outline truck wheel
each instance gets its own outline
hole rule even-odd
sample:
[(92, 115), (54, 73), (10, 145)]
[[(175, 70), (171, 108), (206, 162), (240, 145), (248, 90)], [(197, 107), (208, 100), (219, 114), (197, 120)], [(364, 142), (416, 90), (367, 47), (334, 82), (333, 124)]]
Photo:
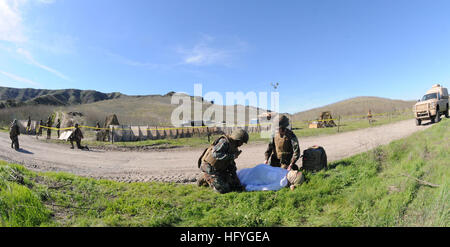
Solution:
[(434, 122), (437, 123), (440, 121), (440, 115), (438, 111), (436, 115), (434, 118)]
[(445, 117), (448, 118), (450, 117), (449, 114), (449, 110), (450, 112), (449, 106), (447, 106), (447, 111), (445, 113)]
[(421, 119), (416, 119), (416, 126), (420, 126), (421, 124)]

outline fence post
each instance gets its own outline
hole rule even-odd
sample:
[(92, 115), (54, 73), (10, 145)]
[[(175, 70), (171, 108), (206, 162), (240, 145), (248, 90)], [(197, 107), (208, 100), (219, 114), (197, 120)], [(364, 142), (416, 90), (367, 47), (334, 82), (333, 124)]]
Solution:
[(341, 117), (339, 114), (338, 121), (338, 134), (340, 131), (340, 127)]
[(114, 127), (112, 127), (111, 136), (111, 143), (114, 144)]

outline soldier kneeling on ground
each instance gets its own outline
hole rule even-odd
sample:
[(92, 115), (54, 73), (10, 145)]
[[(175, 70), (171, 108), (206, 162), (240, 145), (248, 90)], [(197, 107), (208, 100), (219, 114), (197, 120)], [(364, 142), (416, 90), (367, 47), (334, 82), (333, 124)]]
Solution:
[(75, 141), (78, 149), (85, 149), (89, 151), (89, 148), (86, 146), (81, 146), (81, 139), (83, 139), (84, 138), (82, 133), (80, 129), (78, 124), (75, 124), (75, 129), (69, 137), (70, 138), (68, 138), (71, 144), (71, 149), (74, 149), (74, 145), (73, 142)]
[(265, 164), (269, 164), (272, 166), (287, 169), (296, 163), (296, 162), (300, 157), (300, 149), (298, 140), (295, 134), (291, 130), (287, 128), (289, 125), (289, 119), (284, 115), (279, 118), (279, 126), (277, 130), (269, 144), (267, 149), (265, 153)]
[(20, 134), (19, 125), (18, 127), (17, 121), (15, 118), (10, 127), (10, 138), (12, 142), (11, 144), (11, 148), (14, 148), (15, 150), (19, 150), (19, 142), (18, 137)]
[(239, 156), (242, 151), (237, 148), (243, 145), (243, 143), (247, 143), (249, 138), (248, 134), (244, 129), (240, 129), (233, 132), (230, 136), (226, 135), (223, 135), (216, 139), (211, 146), (204, 151), (198, 161), (198, 165), (202, 173), (197, 182), (198, 186), (208, 186), (220, 193), (227, 193), (233, 191), (243, 191), (244, 189), (239, 180), (236, 173), (236, 164), (234, 160)]

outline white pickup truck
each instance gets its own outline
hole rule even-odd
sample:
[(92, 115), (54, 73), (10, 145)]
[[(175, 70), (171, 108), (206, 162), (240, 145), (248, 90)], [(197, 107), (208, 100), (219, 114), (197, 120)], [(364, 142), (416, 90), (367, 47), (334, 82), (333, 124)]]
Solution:
[(428, 90), (426, 94), (414, 105), (413, 110), (416, 120), (416, 125), (421, 125), (423, 120), (431, 120), (432, 123), (439, 122), (440, 120), (440, 116), (444, 115), (449, 119), (449, 97), (447, 88), (445, 88), (438, 84), (434, 84), (430, 90)]

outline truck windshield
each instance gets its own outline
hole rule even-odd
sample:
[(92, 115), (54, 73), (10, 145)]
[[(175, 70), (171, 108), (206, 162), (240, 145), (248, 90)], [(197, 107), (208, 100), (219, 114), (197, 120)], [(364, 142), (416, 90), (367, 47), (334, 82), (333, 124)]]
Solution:
[(431, 99), (436, 99), (437, 97), (437, 93), (429, 93), (431, 94), (427, 94), (423, 96), (422, 101), (425, 101)]

